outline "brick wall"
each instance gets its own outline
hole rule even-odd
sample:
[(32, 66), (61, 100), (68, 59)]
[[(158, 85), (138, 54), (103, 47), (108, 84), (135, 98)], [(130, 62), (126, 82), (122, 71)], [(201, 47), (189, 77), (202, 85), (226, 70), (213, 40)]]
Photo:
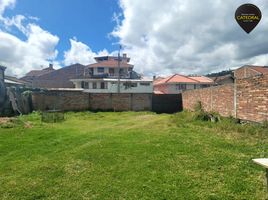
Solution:
[(152, 100), (152, 94), (121, 94), (101, 93), (103, 94), (95, 93), (85, 93), (81, 91), (70, 91), (57, 90), (53, 91), (34, 92), (32, 96), (33, 108), (35, 110), (45, 110), (56, 109), (68, 111), (85, 110), (105, 110), (124, 111), (131, 110), (138, 111), (147, 110), (151, 110)]
[(252, 121), (261, 122), (267, 120), (268, 120), (268, 74), (265, 75), (252, 77), (250, 78), (241, 79), (237, 79), (236, 84), (237, 82), (237, 117), (241, 119)]
[(186, 109), (193, 110), (197, 102), (200, 100), (205, 111), (215, 111), (224, 116), (229, 116), (231, 115), (243, 120), (258, 122), (262, 122), (268, 120), (268, 74), (266, 74), (240, 79), (236, 79), (236, 84), (228, 84), (209, 88), (186, 91), (182, 93), (183, 101), (183, 108)]
[(249, 67), (245, 66), (243, 67), (242, 67), (238, 69), (235, 70), (234, 75), (237, 78), (235, 79), (240, 79), (252, 77), (257, 75), (260, 74), (260, 73)]
[(214, 111), (219, 113), (220, 115), (225, 116), (235, 115), (234, 106), (234, 84), (228, 84), (219, 86), (193, 90), (189, 90), (182, 93), (183, 107), (185, 109), (194, 110), (194, 108), (198, 101), (200, 101), (204, 110), (207, 111)]
[(56, 109), (68, 111), (72, 111), (87, 110), (89, 107), (89, 95), (80, 91), (60, 91), (56, 90), (54, 91), (49, 91), (33, 92), (32, 97), (33, 109), (36, 110), (49, 110)]

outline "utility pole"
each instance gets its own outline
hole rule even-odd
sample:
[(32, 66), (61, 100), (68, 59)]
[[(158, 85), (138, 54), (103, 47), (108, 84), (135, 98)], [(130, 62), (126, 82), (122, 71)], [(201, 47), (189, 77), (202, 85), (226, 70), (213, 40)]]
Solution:
[(118, 93), (120, 93), (120, 55), (121, 45), (119, 45), (118, 59), (118, 79), (117, 83), (118, 87)]

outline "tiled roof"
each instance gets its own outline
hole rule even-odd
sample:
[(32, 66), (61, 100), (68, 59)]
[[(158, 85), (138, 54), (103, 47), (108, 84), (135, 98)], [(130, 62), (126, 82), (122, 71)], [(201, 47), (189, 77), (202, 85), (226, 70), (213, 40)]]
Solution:
[[(107, 60), (109, 61), (104, 61), (88, 65), (89, 68), (100, 67), (111, 67), (115, 68), (118, 67), (118, 61), (116, 60)], [(133, 65), (126, 63), (128, 62), (121, 61), (120, 63), (120, 67), (122, 68), (126, 68), (133, 67)]]
[(194, 79), (195, 80), (201, 83), (213, 83), (213, 80), (207, 77), (203, 76), (189, 76), (188, 78)]
[(40, 76), (51, 72), (55, 70), (53, 69), (46, 69), (48, 68), (41, 70), (33, 70), (27, 73), (25, 76)]
[(5, 80), (7, 80), (20, 83), (21, 84), (29, 84), (29, 82), (19, 79), (15, 77), (5, 75)]
[(153, 94), (166, 94), (162, 91), (156, 90), (152, 91), (155, 93)]
[(157, 85), (169, 83), (213, 83), (213, 80), (210, 79), (206, 77), (201, 76), (189, 77), (182, 75), (178, 74), (174, 74), (166, 78), (154, 81), (154, 85)]

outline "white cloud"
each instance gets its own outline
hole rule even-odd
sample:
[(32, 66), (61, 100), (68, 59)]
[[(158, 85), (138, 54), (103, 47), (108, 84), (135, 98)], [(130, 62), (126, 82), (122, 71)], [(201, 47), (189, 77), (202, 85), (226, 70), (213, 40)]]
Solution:
[(1, 19), (2, 15), (4, 12), (6, 8), (11, 8), (15, 6), (16, 0), (0, 0), (0, 17)]
[[(3, 30), (0, 29), (0, 64), (8, 67), (6, 73), (17, 76), (22, 76), (29, 71), (35, 69), (40, 69), (44, 67), (48, 66), (49, 62), (56, 59), (58, 52), (56, 49), (56, 47), (59, 41), (58, 37), (43, 29), (36, 24), (26, 22), (24, 26), (23, 22), (26, 21), (31, 20), (32, 17), (28, 18), (22, 15), (17, 15), (10, 18), (3, 16), (5, 9), (14, 7), (16, 0), (0, 0), (0, 21), (4, 26)], [(26, 36), (26, 40), (22, 40), (8, 32), (14, 27), (15, 27), (19, 30)], [(55, 61), (57, 68), (60, 64), (56, 61)]]
[(70, 41), (71, 46), (70, 49), (64, 52), (64, 64), (67, 65), (78, 63), (86, 65), (91, 63), (95, 62), (94, 57), (99, 56), (105, 55), (109, 55), (108, 51), (105, 49), (97, 53), (93, 52), (90, 47), (83, 43), (79, 41), (78, 42), (76, 38), (70, 39)]
[(268, 29), (268, 1), (264, 0), (252, 0), (251, 2), (256, 5), (261, 9), (263, 16), (261, 21), (257, 27), (248, 35), (239, 27), (234, 18), (234, 14), (237, 7), (248, 2), (243, 0), (234, 1), (232, 0), (221, 1), (217, 0), (206, 0), (202, 1), (190, 0), (168, 0), (164, 1), (146, 0), (120, 0), (120, 5), (122, 9), (124, 19), (115, 28), (111, 35), (119, 38), (120, 42), (131, 57), (137, 71), (140, 71), (148, 75), (157, 74), (180, 73), (188, 74), (199, 73), (206, 73), (240, 66), (246, 64), (268, 65), (268, 39), (267, 35)]
[(7, 74), (10, 74), (18, 76), (22, 76), (27, 72), (33, 69), (39, 69), (43, 66), (48, 66), (49, 61), (47, 60), (52, 60), (56, 58), (57, 54), (55, 47), (59, 40), (59, 38), (46, 31), (42, 29), (38, 26), (34, 24), (31, 24), (27, 26), (28, 31), (27, 40), (23, 41), (16, 37), (8, 33), (0, 31), (0, 60), (2, 65), (7, 66)]

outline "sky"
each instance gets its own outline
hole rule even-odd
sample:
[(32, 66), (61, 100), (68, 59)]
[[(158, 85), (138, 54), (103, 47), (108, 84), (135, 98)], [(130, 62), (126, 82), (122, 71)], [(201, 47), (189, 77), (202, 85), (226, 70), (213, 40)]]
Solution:
[[(135, 65), (135, 70), (147, 76), (160, 75), (167, 75), (175, 73), (186, 74), (205, 74), (239, 67), (247, 64), (260, 65), (268, 65), (268, 0), (262, 0), (205, 0), (201, 1), (193, 0), (96, 0), (0, 0), (0, 64), (7, 67), (6, 74), (21, 77), (30, 70), (46, 68), (49, 63), (53, 63), (56, 69), (76, 63), (87, 65), (94, 62), (94, 57), (104, 55), (116, 55), (120, 44), (124, 53), (131, 57), (131, 63)], [(243, 3), (252, 3), (259, 7), (262, 12), (262, 19), (255, 29), (249, 34), (245, 33), (236, 22), (234, 18), (235, 10)]]

